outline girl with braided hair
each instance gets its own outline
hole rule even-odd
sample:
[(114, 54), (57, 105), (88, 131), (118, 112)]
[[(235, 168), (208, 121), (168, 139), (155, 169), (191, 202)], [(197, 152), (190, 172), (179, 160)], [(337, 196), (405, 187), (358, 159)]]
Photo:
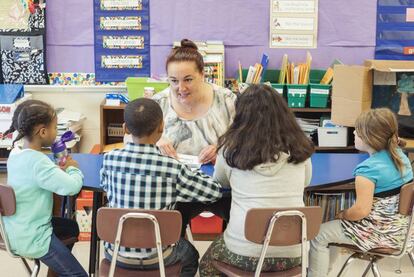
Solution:
[(25, 257), (39, 259), (53, 271), (60, 276), (87, 276), (85, 271), (70, 251), (73, 245), (67, 247), (59, 240), (79, 235), (79, 226), (72, 220), (60, 218), (52, 218), (52, 211), (53, 203), (52, 192), (61, 195), (73, 195), (79, 192), (83, 184), (83, 176), (78, 167), (77, 162), (69, 157), (64, 166), (60, 168), (51, 161), (46, 155), (41, 152), (42, 147), (49, 147), (55, 141), (57, 132), (57, 118), (55, 110), (47, 103), (35, 100), (22, 104), (15, 112), (9, 133), (17, 129), (18, 133), (15, 141), (23, 140), (22, 150), (10, 156), (7, 162), (8, 184), (13, 187), (16, 198), (16, 213), (12, 216), (4, 218), (5, 227), (10, 241), (11, 249), (15, 254)]

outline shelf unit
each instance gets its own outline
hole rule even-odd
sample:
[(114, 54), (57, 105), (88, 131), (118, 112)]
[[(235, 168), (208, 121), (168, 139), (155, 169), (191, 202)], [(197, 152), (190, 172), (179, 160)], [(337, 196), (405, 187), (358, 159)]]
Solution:
[[(112, 137), (108, 136), (108, 128), (109, 124), (121, 124), (125, 121), (123, 115), (125, 104), (122, 104), (118, 106), (106, 106), (105, 101), (101, 103), (100, 110), (100, 118), (101, 122), (100, 131), (100, 139), (101, 151), (103, 151), (104, 147), (109, 144), (119, 143), (123, 141), (123, 137)], [(290, 108), (294, 113), (302, 116), (305, 115), (309, 115), (315, 117), (320, 117), (322, 113), (322, 115), (330, 115), (331, 109), (329, 108)], [(358, 152), (353, 145), (352, 146), (342, 147), (322, 147), (316, 146), (315, 148), (316, 152)], [(353, 136), (351, 131), (349, 140), (352, 140)]]
[(124, 121), (124, 112), (125, 104), (121, 104), (118, 106), (111, 106), (105, 105), (105, 99), (100, 106), (100, 137), (101, 153), (105, 146), (105, 145), (122, 142), (124, 137), (116, 136), (108, 136), (108, 128), (110, 124), (122, 124)]

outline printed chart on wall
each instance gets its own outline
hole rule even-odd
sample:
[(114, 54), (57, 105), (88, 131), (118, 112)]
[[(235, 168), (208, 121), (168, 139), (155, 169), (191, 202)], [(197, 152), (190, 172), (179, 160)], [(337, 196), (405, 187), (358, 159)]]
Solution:
[(94, 0), (94, 20), (95, 42), (95, 71), (96, 81), (101, 82), (123, 82), (127, 77), (136, 76), (142, 77), (150, 75), (150, 42), (149, 19), (149, 0)]
[(270, 26), (269, 30), (270, 34), (270, 48), (316, 48), (317, 44), (317, 33), (318, 11), (318, 0), (270, 0)]
[(404, 1), (396, 0), (378, 0), (377, 17), (377, 25), (376, 42), (375, 59), (396, 60), (414, 60), (414, 0), (408, 0)]

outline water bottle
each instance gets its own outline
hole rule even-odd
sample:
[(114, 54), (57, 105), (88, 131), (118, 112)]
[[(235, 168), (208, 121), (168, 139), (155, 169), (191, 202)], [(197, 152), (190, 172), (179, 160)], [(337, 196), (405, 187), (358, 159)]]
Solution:
[(65, 143), (74, 139), (75, 138), (75, 134), (71, 131), (67, 131), (61, 136), (60, 140), (58, 140), (52, 144), (51, 148), (52, 150), (55, 163), (60, 166), (64, 166), (66, 162), (69, 153), (68, 151)]

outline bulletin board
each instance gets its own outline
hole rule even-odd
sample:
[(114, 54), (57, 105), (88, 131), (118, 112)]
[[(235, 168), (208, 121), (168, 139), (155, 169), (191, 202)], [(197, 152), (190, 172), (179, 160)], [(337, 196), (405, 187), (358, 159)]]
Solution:
[(123, 82), (127, 77), (136, 76), (141, 77), (146, 76), (150, 76), (150, 35), (149, 0), (94, 0), (94, 43), (95, 65), (95, 77), (97, 82)]
[(394, 60), (414, 60), (414, 0), (408, 0), (402, 1), (400, 0), (378, 0), (377, 13), (377, 25), (376, 38), (375, 59)]

